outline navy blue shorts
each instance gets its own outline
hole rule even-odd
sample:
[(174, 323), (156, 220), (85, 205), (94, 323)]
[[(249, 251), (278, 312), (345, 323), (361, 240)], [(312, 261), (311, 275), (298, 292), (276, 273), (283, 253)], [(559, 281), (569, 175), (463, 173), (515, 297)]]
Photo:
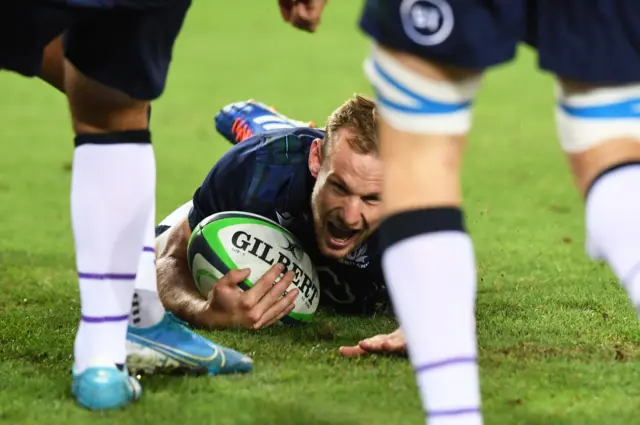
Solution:
[(360, 22), (360, 27), (382, 46), (413, 54), (424, 59), (456, 67), (480, 70), (509, 61), (515, 56), (517, 44), (524, 42), (537, 49), (539, 66), (563, 78), (587, 83), (616, 84), (640, 82), (640, 0), (367, 0)]
[(124, 92), (134, 98), (142, 100), (152, 100), (160, 96), (164, 89), (174, 44), (192, 0), (178, 0), (164, 1), (160, 6), (144, 8), (112, 7), (108, 8), (76, 7), (50, 2), (27, 0), (3, 0), (0, 9), (0, 69), (12, 70), (26, 76), (38, 76), (41, 70), (43, 50), (50, 41), (64, 33), (65, 56), (85, 75), (101, 83)]

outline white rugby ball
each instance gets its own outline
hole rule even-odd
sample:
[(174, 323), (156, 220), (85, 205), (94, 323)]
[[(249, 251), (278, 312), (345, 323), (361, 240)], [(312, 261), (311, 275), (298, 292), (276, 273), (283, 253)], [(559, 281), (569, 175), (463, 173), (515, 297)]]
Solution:
[(253, 213), (231, 211), (211, 215), (200, 222), (193, 231), (188, 246), (188, 263), (199, 291), (203, 296), (207, 296), (215, 282), (231, 270), (247, 268), (251, 270), (250, 276), (237, 287), (243, 290), (249, 289), (276, 263), (283, 263), (287, 269), (295, 271), (295, 277), (287, 292), (297, 287), (299, 291), (293, 311), (282, 319), (282, 323), (310, 323), (319, 303), (320, 292), (319, 281), (315, 268), (310, 258), (302, 248), (300, 243), (288, 230), (271, 220)]

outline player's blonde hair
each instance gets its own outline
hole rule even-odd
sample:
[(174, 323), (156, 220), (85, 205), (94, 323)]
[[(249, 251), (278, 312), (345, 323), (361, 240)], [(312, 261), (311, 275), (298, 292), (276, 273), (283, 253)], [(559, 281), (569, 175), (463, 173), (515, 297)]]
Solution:
[(377, 155), (379, 150), (377, 130), (378, 120), (375, 103), (373, 100), (361, 95), (356, 94), (340, 106), (329, 116), (326, 127), (322, 151), (323, 157), (330, 155), (331, 149), (331, 145), (338, 131), (344, 128), (351, 130), (352, 135), (347, 141), (350, 147), (358, 153), (368, 155)]

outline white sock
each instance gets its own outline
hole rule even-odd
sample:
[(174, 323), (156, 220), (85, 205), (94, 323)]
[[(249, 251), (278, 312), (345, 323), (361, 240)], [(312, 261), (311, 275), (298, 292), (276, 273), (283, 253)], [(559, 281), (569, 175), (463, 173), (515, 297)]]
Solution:
[(633, 305), (640, 315), (640, 164), (633, 164), (616, 168), (604, 174), (595, 181), (588, 194), (586, 204), (587, 251), (593, 258), (606, 260), (614, 273), (625, 287)]
[(145, 238), (144, 246), (140, 258), (135, 281), (135, 290), (131, 310), (131, 314), (129, 324), (134, 327), (141, 328), (151, 327), (159, 323), (164, 318), (165, 310), (159, 297), (157, 285), (155, 241), (155, 207), (150, 217)]
[[(475, 319), (476, 274), (474, 253), (471, 239), (462, 229), (462, 217), (459, 209), (443, 208), (401, 213), (386, 220), (381, 230), (387, 233), (385, 239), (390, 240), (382, 258), (385, 278), (392, 297), (394, 308), (406, 337), (409, 355), (416, 374), (423, 404), (428, 416), (427, 425), (482, 425), (482, 418), (480, 410), (481, 403), (477, 354)], [(456, 221), (455, 214), (459, 216), (459, 225), (439, 227), (438, 218), (444, 214), (445, 222)], [(436, 215), (434, 227), (426, 222), (434, 222), (434, 210)]]
[(93, 135), (79, 135), (76, 139), (72, 178), (71, 210), (79, 278), (82, 316), (81, 322), (75, 342), (75, 366), (78, 373), (98, 360), (120, 364), (125, 362), (126, 355), (125, 344), (128, 320), (134, 288), (135, 275), (148, 221), (150, 208), (155, 202), (155, 160), (148, 131), (133, 131), (120, 133)]

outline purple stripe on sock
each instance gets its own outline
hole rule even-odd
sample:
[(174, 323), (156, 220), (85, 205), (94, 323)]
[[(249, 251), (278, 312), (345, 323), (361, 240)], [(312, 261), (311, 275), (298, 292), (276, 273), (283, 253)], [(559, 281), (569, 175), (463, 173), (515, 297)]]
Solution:
[(78, 276), (82, 279), (99, 280), (105, 280), (109, 279), (114, 280), (135, 280), (137, 274), (100, 274), (88, 273), (78, 272)]
[(475, 363), (478, 359), (475, 357), (460, 357), (458, 358), (453, 358), (447, 359), (437, 362), (421, 365), (415, 367), (415, 373), (421, 373), (430, 370), (438, 368), (452, 365), (462, 363)]
[(90, 323), (97, 323), (114, 322), (118, 322), (128, 320), (129, 316), (127, 313), (126, 315), (118, 316), (93, 317), (82, 315), (81, 319), (85, 322)]
[(459, 408), (461, 409), (445, 410), (438, 410), (427, 412), (427, 415), (431, 417), (440, 416), (453, 416), (469, 414), (480, 414), (480, 408)]
[(151, 253), (155, 252), (155, 251), (154, 247), (148, 246), (144, 246), (143, 248), (143, 252), (153, 252)]

